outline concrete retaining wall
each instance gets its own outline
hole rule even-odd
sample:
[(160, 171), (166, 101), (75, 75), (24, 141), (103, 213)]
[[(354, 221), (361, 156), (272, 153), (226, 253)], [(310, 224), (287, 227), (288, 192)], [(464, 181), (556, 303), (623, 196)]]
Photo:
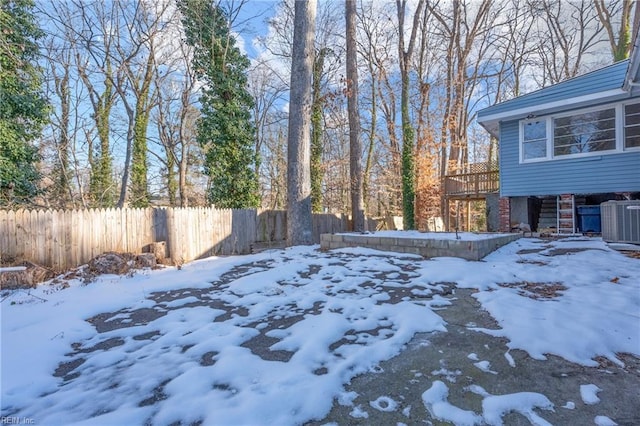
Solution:
[(457, 257), (469, 260), (479, 260), (502, 246), (520, 238), (521, 234), (498, 234), (489, 238), (478, 240), (426, 239), (414, 238), (378, 237), (373, 234), (322, 234), (320, 243), (323, 250), (351, 247), (364, 247), (378, 250), (421, 255), (426, 258), (437, 257)]

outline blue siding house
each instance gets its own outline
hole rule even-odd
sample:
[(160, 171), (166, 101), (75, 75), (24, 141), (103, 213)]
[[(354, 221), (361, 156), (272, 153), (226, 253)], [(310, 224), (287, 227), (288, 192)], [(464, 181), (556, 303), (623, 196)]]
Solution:
[(598, 70), (483, 109), (478, 114), (478, 122), (499, 141), (500, 191), (500, 230), (510, 230), (515, 224), (526, 223), (534, 230), (553, 232), (600, 231), (597, 229), (580, 229), (581, 222), (575, 212), (587, 211), (580, 206), (597, 204), (612, 199), (640, 199), (640, 49), (636, 48), (629, 59)]

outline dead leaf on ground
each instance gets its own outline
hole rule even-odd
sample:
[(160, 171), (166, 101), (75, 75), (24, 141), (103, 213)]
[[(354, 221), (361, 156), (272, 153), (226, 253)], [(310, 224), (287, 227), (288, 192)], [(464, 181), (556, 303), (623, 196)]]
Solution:
[(498, 285), (502, 287), (518, 288), (518, 294), (527, 297), (537, 300), (541, 299), (550, 300), (560, 297), (562, 292), (568, 288), (559, 282), (541, 283), (522, 281), (524, 282), (510, 283), (499, 283)]

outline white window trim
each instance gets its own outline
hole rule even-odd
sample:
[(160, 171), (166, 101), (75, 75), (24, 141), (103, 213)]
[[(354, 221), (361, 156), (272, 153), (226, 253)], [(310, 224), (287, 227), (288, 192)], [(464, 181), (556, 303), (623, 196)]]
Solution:
[[(546, 117), (542, 117), (538, 118), (525, 119), (520, 121), (519, 130), (519, 152), (520, 163), (532, 163), (551, 160), (551, 154), (549, 148), (549, 136), (551, 121)], [(545, 121), (546, 141), (546, 156), (542, 157), (527, 159), (524, 158), (524, 128), (528, 123), (537, 122), (541, 121)]]
[[(526, 164), (551, 161), (558, 161), (583, 158), (596, 157), (627, 152), (640, 151), (640, 147), (633, 147), (625, 148), (624, 143), (625, 116), (624, 111), (624, 105), (638, 104), (640, 101), (635, 100), (631, 102), (620, 102), (578, 109), (561, 113), (532, 118), (523, 119), (519, 121), (519, 160), (520, 164)], [(615, 136), (616, 140), (615, 149), (607, 150), (556, 156), (554, 154), (553, 124), (555, 119), (596, 111), (610, 109), (615, 108)], [(524, 159), (524, 126), (529, 122), (545, 121), (546, 125), (546, 156), (537, 158), (529, 159)]]
[(620, 104), (621, 115), (621, 119), (619, 124), (620, 126), (620, 133), (621, 137), (620, 146), (620, 152), (631, 152), (640, 151), (640, 146), (636, 147), (624, 147), (625, 142), (624, 133), (626, 125), (625, 120), (626, 122), (626, 117), (624, 111), (624, 107), (627, 105), (640, 104), (640, 101), (636, 101), (632, 102), (628, 102)]

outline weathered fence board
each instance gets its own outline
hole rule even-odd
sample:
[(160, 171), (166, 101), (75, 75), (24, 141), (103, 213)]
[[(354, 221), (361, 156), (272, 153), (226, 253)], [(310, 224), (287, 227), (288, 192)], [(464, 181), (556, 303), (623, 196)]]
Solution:
[[(249, 253), (255, 243), (279, 243), (286, 240), (286, 211), (242, 209), (218, 209), (198, 207), (194, 208), (101, 209), (69, 210), (0, 210), (0, 260), (6, 263), (12, 259), (25, 260), (56, 270), (63, 270), (84, 264), (96, 256), (109, 251), (140, 253), (145, 245), (166, 240), (169, 255), (176, 264), (208, 256)], [(320, 241), (320, 234), (347, 231), (351, 225), (347, 215), (313, 214), (313, 236), (316, 243)], [(375, 221), (367, 221), (369, 229), (375, 230)]]

